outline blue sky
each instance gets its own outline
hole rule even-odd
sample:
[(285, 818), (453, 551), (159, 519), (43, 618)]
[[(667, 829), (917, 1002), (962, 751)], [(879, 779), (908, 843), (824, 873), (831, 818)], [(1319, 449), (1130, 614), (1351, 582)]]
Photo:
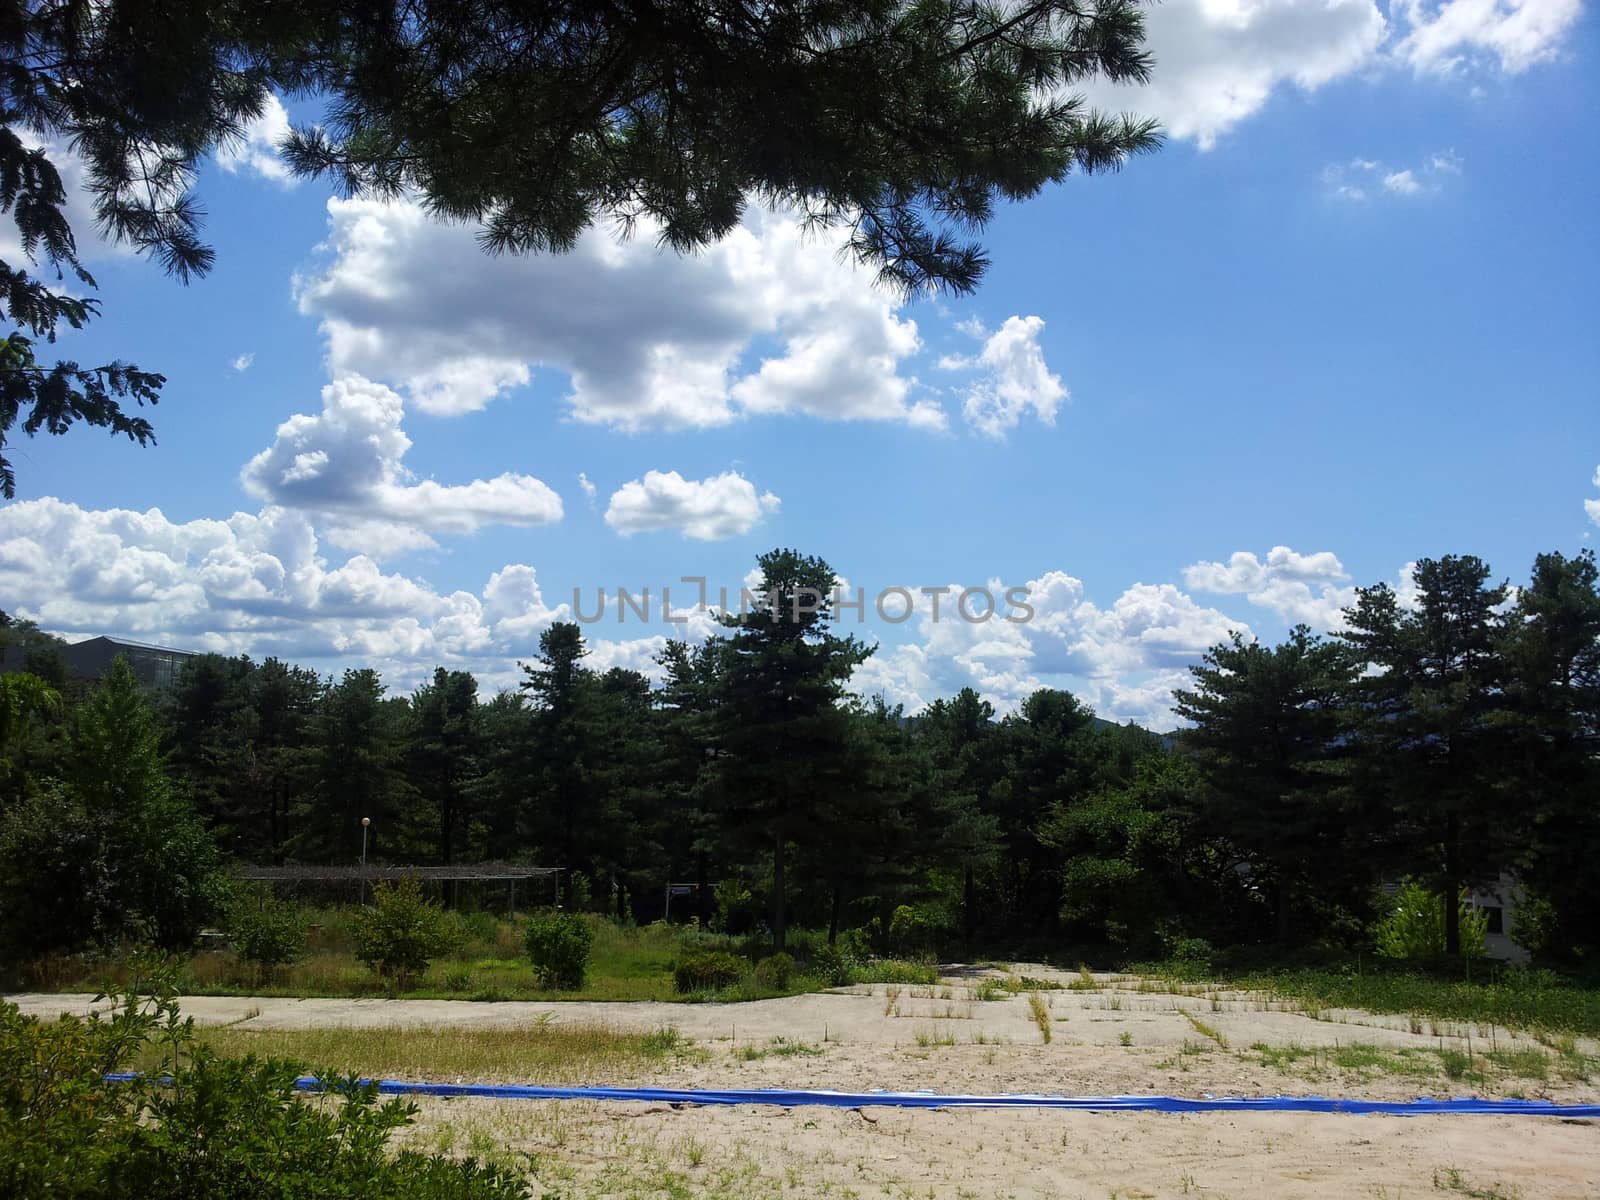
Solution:
[[(1037, 686), (1069, 686), (1105, 714), (1166, 725), (1170, 692), (1204, 648), (1234, 628), (1275, 639), (1296, 619), (1332, 629), (1353, 585), (1404, 579), (1418, 557), (1477, 552), (1515, 583), (1538, 551), (1582, 549), (1600, 521), (1599, 180), (1591, 115), (1600, 108), (1600, 31), (1577, 0), (1411, 3), (1169, 0), (1150, 13), (1158, 73), (1150, 90), (1092, 95), (1163, 118), (1170, 144), (1113, 177), (1071, 180), (1001, 214), (985, 237), (994, 265), (975, 297), (901, 304), (780, 215), (753, 211), (736, 238), (689, 261), (599, 232), (565, 259), (485, 259), (466, 230), (433, 226), (407, 205), (332, 202), (324, 186), (283, 180), (268, 124), (234, 161), (209, 167), (200, 184), (219, 267), (188, 289), (108, 246), (93, 251), (106, 316), (60, 348), (85, 362), (123, 355), (169, 376), (150, 449), (86, 432), (13, 444), (20, 492), (0, 513), (0, 604), (72, 639), (101, 632), (335, 668), (372, 664), (402, 692), (439, 663), (477, 671), (488, 690), (507, 685), (576, 589), (659, 588), (692, 574), (737, 587), (759, 552), (781, 544), (825, 556), (853, 587), (1026, 586), (1036, 615), (1025, 625), (955, 621), (845, 624), (882, 646), (857, 683), (913, 707), (970, 683), (1007, 708)], [(710, 628), (703, 611), (676, 628), (610, 620), (588, 626), (596, 662), (648, 668), (664, 634)]]

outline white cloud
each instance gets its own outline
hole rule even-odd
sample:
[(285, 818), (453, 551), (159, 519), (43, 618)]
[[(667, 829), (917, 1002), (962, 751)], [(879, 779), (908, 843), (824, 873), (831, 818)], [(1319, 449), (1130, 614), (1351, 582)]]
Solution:
[(249, 369), (253, 362), (255, 356), (253, 352), (247, 352), (237, 356), (230, 361), (230, 365), (236, 372), (243, 372)]
[(611, 496), (605, 515), (606, 522), (624, 537), (641, 532), (675, 529), (687, 537), (700, 540), (719, 540), (748, 533), (765, 514), (779, 509), (780, 499), (770, 492), (758, 493), (751, 482), (733, 470), (701, 481), (686, 480), (676, 472), (648, 471), (642, 479), (627, 482)]
[[(1585, 510), (1590, 520), (1597, 525), (1600, 525), (1600, 499), (1589, 499), (1584, 502)], [(1600, 488), (1600, 467), (1597, 467), (1593, 481), (1593, 486)]]
[(1565, 38), (1582, 14), (1582, 0), (1394, 0), (1390, 10), (1397, 30), (1405, 31), (1394, 48), (1395, 57), (1419, 73), (1454, 74), (1469, 68), (1497, 67), (1508, 74), (1517, 74), (1559, 55)]
[(1130, 110), (1160, 118), (1173, 137), (1195, 140), (1202, 148), (1210, 148), (1222, 134), (1260, 109), (1275, 91), (1290, 84), (1308, 93), (1372, 64), (1386, 33), (1385, 19), (1374, 0), (1172, 0), (1146, 9), (1147, 45), (1156, 60), (1151, 84), (1136, 89), (1101, 83), (1088, 90), (1090, 102), (1115, 111)]
[(1002, 437), (1030, 411), (1044, 424), (1053, 425), (1057, 409), (1069, 395), (1059, 376), (1049, 371), (1038, 340), (1045, 323), (1039, 316), (1011, 316), (986, 342), (974, 360), (947, 357), (938, 363), (944, 369), (980, 368), (985, 374), (972, 388), (963, 404), (964, 417), (972, 427), (990, 437)]
[[(331, 373), (358, 372), (403, 388), (414, 404), (432, 413), (455, 414), (480, 409), (501, 393), (528, 383), (535, 368), (553, 368), (569, 376), (568, 408), (575, 419), (632, 430), (722, 426), (750, 413), (801, 413), (832, 419), (886, 420), (939, 428), (945, 416), (934, 403), (910, 396), (915, 381), (900, 374), (899, 365), (920, 346), (915, 322), (900, 316), (901, 301), (874, 285), (872, 272), (840, 258), (838, 238), (809, 239), (793, 217), (752, 209), (733, 234), (692, 257), (657, 248), (648, 226), (624, 242), (593, 228), (565, 255), (486, 256), (469, 227), (436, 223), (414, 203), (330, 200), (327, 262), (295, 286), (300, 309), (321, 319)], [(773, 352), (752, 370), (745, 357), (770, 343)]]
[(1349, 577), (1337, 555), (1327, 551), (1302, 555), (1285, 546), (1275, 546), (1263, 560), (1248, 551), (1236, 551), (1227, 562), (1200, 562), (1187, 567), (1183, 573), (1185, 583), (1190, 589), (1217, 594), (1242, 594), (1253, 604), (1273, 612), (1287, 623), (1303, 623), (1322, 631), (1343, 628), (1342, 610), (1355, 602), (1355, 589), (1348, 584)]
[(1319, 177), (1333, 197), (1353, 202), (1366, 201), (1377, 186), (1390, 195), (1411, 196), (1426, 192), (1438, 192), (1448, 181), (1448, 177), (1462, 175), (1463, 160), (1452, 151), (1438, 151), (1425, 156), (1417, 166), (1392, 169), (1381, 161), (1357, 157), (1347, 163), (1334, 163), (1324, 167)]
[(1096, 80), (1085, 90), (1090, 103), (1111, 111), (1132, 111), (1160, 118), (1173, 137), (1193, 140), (1204, 150), (1263, 107), (1272, 96), (1292, 87), (1309, 94), (1333, 82), (1397, 67), (1419, 73), (1520, 72), (1560, 54), (1581, 13), (1583, 0), (1396, 0), (1382, 7), (1374, 0), (1169, 0), (1146, 9), (1147, 45), (1156, 60), (1150, 84), (1131, 88)]
[[(1134, 584), (1106, 608), (1088, 600), (1082, 581), (1061, 571), (1050, 571), (1024, 585), (1033, 616), (1023, 624), (1003, 619), (1020, 611), (1002, 601), (995, 618), (978, 624), (951, 614), (960, 585), (952, 585), (941, 606), (941, 620), (933, 621), (931, 599), (918, 596), (915, 641), (883, 647), (856, 672), (851, 686), (861, 694), (879, 693), (913, 711), (964, 686), (972, 686), (1000, 711), (1009, 711), (1041, 686), (1066, 687), (1094, 706), (1098, 714), (1116, 721), (1133, 720), (1158, 730), (1172, 727), (1171, 691), (1190, 681), (1186, 668), (1235, 629), (1249, 637), (1249, 625), (1200, 604), (1170, 584)], [(986, 585), (998, 601), (1006, 590), (996, 579)]]
[(278, 152), (278, 145), (291, 132), (287, 113), (277, 94), (268, 93), (262, 114), (247, 125), (241, 138), (217, 150), (217, 162), (226, 172), (233, 173), (245, 170), (285, 186), (292, 186), (297, 182)]
[(415, 481), (401, 462), (412, 444), (402, 429), (403, 405), (400, 396), (383, 386), (351, 374), (323, 387), (321, 414), (292, 416), (278, 427), (273, 445), (250, 460), (240, 475), (247, 492), (271, 504), (303, 510), (324, 517), (330, 542), (381, 556), (432, 545), (432, 533), (468, 533), (491, 523), (534, 527), (562, 519), (562, 501), (546, 484), (528, 475), (509, 473), (460, 485), (442, 485), (431, 480)]
[(1421, 190), (1422, 185), (1418, 181), (1411, 170), (1403, 170), (1387, 174), (1383, 180), (1383, 186), (1389, 191), (1400, 194), (1414, 194)]
[(325, 559), (306, 516), (277, 507), (220, 520), (171, 522), (159, 511), (89, 510), (52, 498), (15, 503), (0, 510), (0, 585), (21, 611), (45, 627), (72, 637), (108, 633), (187, 648), (299, 661), (379, 665), (391, 685), (413, 680), (439, 662), (463, 664), (510, 678), (516, 657), (533, 653), (541, 628), (568, 615), (567, 605), (549, 606), (542, 597), (533, 567), (512, 564), (493, 574), (480, 594), (458, 591), (445, 594), (406, 576), (385, 573), (368, 556), (356, 555), (335, 566)]

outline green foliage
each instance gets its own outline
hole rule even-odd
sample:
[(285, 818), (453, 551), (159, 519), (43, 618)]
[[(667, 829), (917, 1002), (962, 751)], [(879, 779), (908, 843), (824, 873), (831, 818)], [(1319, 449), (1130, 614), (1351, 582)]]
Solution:
[(728, 933), (747, 932), (758, 912), (752, 892), (740, 880), (731, 878), (719, 882), (715, 889), (716, 908), (712, 920), (712, 928), (720, 932)]
[(794, 960), (788, 953), (778, 953), (758, 960), (754, 969), (754, 980), (760, 987), (776, 991), (783, 991), (789, 988), (795, 966)]
[[(120, 995), (110, 1016), (45, 1022), (21, 1014), (14, 1004), (0, 1002), (0, 1196), (57, 1196), (67, 1200), (109, 1200), (113, 1197), (159, 1196), (173, 1200), (207, 1200), (265, 1186), (280, 1200), (311, 1200), (332, 1196), (385, 1200), (522, 1200), (527, 1191), (514, 1176), (479, 1163), (386, 1149), (392, 1134), (410, 1123), (416, 1106), (398, 1100), (380, 1101), (376, 1087), (321, 1070), (333, 1103), (307, 1103), (294, 1085), (303, 1068), (293, 1061), (216, 1057), (197, 1040), (191, 1019), (182, 1018), (174, 1001), (170, 972)], [(106, 1084), (102, 1073), (144, 1071), (129, 1082)]]
[(228, 908), (226, 930), (238, 959), (259, 969), (269, 978), (276, 969), (298, 960), (306, 951), (306, 920), (298, 906), (275, 896), (267, 886), (261, 886), (236, 893)]
[(833, 944), (821, 944), (812, 951), (810, 970), (828, 986), (841, 987), (850, 985), (860, 964), (859, 958), (847, 947)]
[(679, 993), (710, 992), (734, 985), (744, 977), (750, 966), (747, 961), (725, 952), (702, 952), (686, 956), (677, 963), (673, 971), (675, 987)]
[(43, 784), (0, 816), (0, 939), (14, 952), (28, 955), (134, 939), (173, 949), (190, 945), (201, 927), (219, 913), (226, 890), (215, 845), (186, 800), (175, 790), (162, 765), (153, 716), (125, 659), (118, 657), (108, 678), (76, 709), (60, 768), (61, 780)]
[(372, 903), (357, 914), (354, 924), (357, 957), (364, 963), (403, 990), (411, 986), (428, 967), (430, 961), (450, 949), (452, 932), (441, 907), (424, 896), (419, 882), (413, 875), (392, 883), (380, 882), (374, 885)]
[[(1396, 893), (1390, 913), (1374, 928), (1374, 939), (1378, 952), (1386, 957), (1398, 959), (1424, 959), (1437, 957), (1446, 953), (1445, 904), (1442, 897), (1417, 881), (1406, 881)], [(1481, 957), (1484, 953), (1487, 928), (1487, 915), (1474, 912), (1468, 900), (1464, 896), (1460, 902), (1460, 953), (1466, 957)]]
[(582, 989), (594, 936), (586, 920), (577, 914), (553, 912), (532, 917), (528, 922), (525, 935), (527, 951), (542, 987), (563, 990)]

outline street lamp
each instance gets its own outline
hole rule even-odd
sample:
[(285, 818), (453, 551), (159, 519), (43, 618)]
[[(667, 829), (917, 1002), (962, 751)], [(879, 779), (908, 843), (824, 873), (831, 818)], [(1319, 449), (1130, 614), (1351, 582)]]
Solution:
[(361, 818), (362, 834), (362, 846), (360, 863), (362, 870), (361, 903), (365, 905), (365, 888), (366, 878), (365, 874), (368, 836), (368, 830), (371, 823), (370, 818), (365, 816)]

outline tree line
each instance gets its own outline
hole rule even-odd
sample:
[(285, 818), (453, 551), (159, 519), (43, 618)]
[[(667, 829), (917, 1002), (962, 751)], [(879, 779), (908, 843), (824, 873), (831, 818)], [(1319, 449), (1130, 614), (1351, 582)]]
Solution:
[[(674, 918), (718, 919), (767, 933), (780, 950), (793, 926), (887, 939), (914, 931), (931, 945), (1102, 946), (1127, 955), (1173, 954), (1203, 943), (1344, 949), (1367, 944), (1385, 883), (1416, 879), (1443, 905), (1447, 953), (1460, 948), (1460, 894), (1511, 873), (1525, 891), (1516, 935), (1552, 957), (1582, 955), (1600, 931), (1600, 759), (1600, 590), (1593, 553), (1539, 555), (1526, 585), (1510, 589), (1471, 555), (1419, 561), (1404, 595), (1386, 584), (1360, 589), (1335, 635), (1297, 627), (1277, 646), (1234, 637), (1210, 650), (1174, 703), (1186, 726), (1167, 736), (1103, 721), (1068, 691), (1042, 688), (1004, 716), (969, 688), (913, 714), (849, 691), (850, 676), (872, 648), (834, 631), (827, 601), (835, 576), (825, 560), (782, 549), (759, 558), (767, 602), (702, 643), (667, 642), (655, 681), (636, 670), (592, 668), (580, 626), (558, 622), (543, 632), (518, 688), (485, 698), (471, 674), (442, 667), (410, 696), (389, 696), (375, 670), (351, 669), (335, 680), (273, 660), (197, 656), (167, 694), (142, 698), (128, 673), (85, 692), (52, 675), (49, 642), (21, 622), (0, 635), (30, 639), (29, 670), (68, 695), (59, 711), (27, 700), (11, 675), (0, 763), (0, 922), (13, 928), (58, 888), (17, 883), (51, 863), (115, 854), (210, 861), (354, 863), (368, 817), (371, 861), (423, 864), (509, 859), (567, 868), (569, 900), (640, 921), (662, 916), (669, 882), (703, 885), (673, 905)], [(138, 828), (94, 841), (87, 831), (133, 811)], [(172, 904), (149, 887), (129, 890), (125, 906)]]

